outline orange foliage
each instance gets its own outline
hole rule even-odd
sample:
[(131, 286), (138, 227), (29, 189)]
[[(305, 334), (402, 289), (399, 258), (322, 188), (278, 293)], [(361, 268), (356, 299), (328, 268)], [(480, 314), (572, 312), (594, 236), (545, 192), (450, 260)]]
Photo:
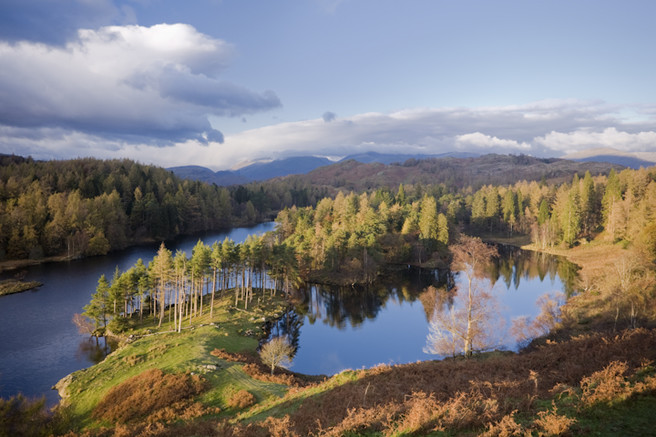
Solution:
[(222, 349), (215, 349), (209, 353), (214, 356), (230, 362), (235, 362), (246, 363), (243, 367), (243, 371), (254, 379), (267, 382), (272, 382), (297, 387), (307, 386), (310, 383), (305, 379), (300, 377), (294, 373), (283, 369), (279, 369), (277, 374), (271, 375), (269, 369), (260, 362), (259, 359), (251, 355), (234, 353), (230, 353)]
[(255, 404), (257, 401), (254, 395), (246, 390), (241, 390), (232, 395), (228, 401), (228, 405), (233, 408), (239, 409), (243, 409)]
[(93, 418), (123, 423), (152, 415), (157, 411), (166, 408), (200, 393), (204, 388), (204, 381), (197, 375), (177, 374), (166, 374), (159, 369), (149, 369), (136, 376), (129, 379), (114, 387), (106, 394), (93, 411)]

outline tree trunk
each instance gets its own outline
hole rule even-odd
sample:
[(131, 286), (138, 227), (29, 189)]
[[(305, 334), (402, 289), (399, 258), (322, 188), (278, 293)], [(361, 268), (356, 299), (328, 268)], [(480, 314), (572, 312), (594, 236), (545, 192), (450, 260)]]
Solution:
[(464, 353), (466, 358), (471, 357), (472, 353), (472, 308), (473, 303), (472, 288), (472, 278), (468, 278), (468, 297), (467, 320), (467, 329), (466, 333)]

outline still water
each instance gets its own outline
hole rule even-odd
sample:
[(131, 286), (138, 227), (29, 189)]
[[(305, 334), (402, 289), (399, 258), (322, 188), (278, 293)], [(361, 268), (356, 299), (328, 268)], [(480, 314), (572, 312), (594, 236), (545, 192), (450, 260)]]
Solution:
[[(346, 369), (356, 369), (383, 364), (396, 364), (442, 358), (426, 351), (429, 340), (429, 326), (435, 311), (448, 307), (448, 301), (442, 305), (436, 304), (438, 294), (460, 285), (463, 279), (461, 274), (443, 271), (408, 268), (368, 288), (336, 287), (313, 285), (301, 290), (299, 301), (272, 329), (271, 336), (286, 335), (297, 349), (290, 369), (305, 374), (334, 374)], [(513, 318), (521, 316), (535, 317), (541, 312), (535, 301), (546, 292), (555, 297), (560, 294), (561, 303), (571, 294), (576, 272), (575, 266), (563, 259), (548, 255), (511, 248), (500, 248), (500, 258), (486, 269), (485, 285), (491, 287), (491, 294), (497, 299), (499, 324), (493, 325), (499, 331), (497, 349), (517, 350), (517, 342), (509, 333)]]
[[(297, 348), (291, 369), (305, 374), (334, 374), (344, 369), (368, 367), (381, 363), (402, 363), (439, 358), (425, 351), (431, 318), (436, 308), (435, 291), (451, 289), (461, 281), (460, 275), (445, 271), (403, 268), (396, 273), (367, 288), (343, 288), (312, 285), (298, 292), (296, 305), (272, 328), (272, 335), (288, 334)], [(95, 290), (100, 275), (111, 277), (116, 267), (125, 271), (141, 258), (147, 263), (155, 255), (158, 245), (147, 245), (104, 256), (63, 263), (46, 264), (27, 268), (25, 279), (40, 281), (45, 285), (34, 291), (0, 297), (0, 397), (7, 397), (20, 392), (28, 396), (45, 396), (51, 406), (59, 400), (58, 394), (50, 388), (60, 379), (70, 373), (89, 366), (103, 359), (109, 347), (78, 333), (72, 321), (73, 314), (81, 312)], [(576, 272), (572, 264), (552, 256), (513, 249), (502, 249), (500, 259), (486, 270), (489, 283), (498, 299), (504, 318), (509, 320), (518, 315), (536, 316), (539, 311), (536, 305), (537, 298), (544, 293), (562, 292), (569, 295)], [(228, 237), (240, 243), (250, 234), (260, 234), (274, 229), (275, 223), (265, 223), (257, 226), (184, 238), (166, 244), (169, 249), (186, 251), (188, 255), (200, 237), (207, 245)], [(514, 340), (503, 331), (503, 348), (515, 349)]]
[[(8, 397), (20, 392), (27, 396), (45, 396), (49, 404), (55, 404), (59, 399), (57, 392), (50, 389), (56, 382), (68, 374), (94, 364), (104, 357), (106, 346), (102, 341), (99, 345), (87, 335), (80, 335), (72, 321), (73, 315), (83, 311), (97, 285), (98, 278), (103, 274), (111, 278), (116, 267), (122, 270), (128, 269), (141, 257), (145, 263), (153, 259), (159, 244), (152, 244), (135, 247), (105, 256), (60, 263), (52, 263), (29, 267), (20, 270), (26, 272), (25, 279), (42, 282), (44, 286), (32, 291), (0, 297), (0, 397)], [(215, 232), (183, 238), (167, 243), (167, 247), (174, 252), (178, 249), (185, 251), (190, 257), (192, 248), (200, 237), (207, 245), (228, 237), (237, 242), (243, 242), (249, 234), (260, 234), (273, 229), (275, 224), (271, 222), (248, 228), (237, 228), (224, 232)]]

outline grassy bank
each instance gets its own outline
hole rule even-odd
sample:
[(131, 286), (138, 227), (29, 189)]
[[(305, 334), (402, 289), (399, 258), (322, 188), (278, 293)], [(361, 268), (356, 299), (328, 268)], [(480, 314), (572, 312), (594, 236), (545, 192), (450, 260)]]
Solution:
[[(638, 329), (611, 336), (596, 334), (552, 343), (525, 353), (482, 354), (470, 360), (453, 359), (394, 366), (383, 365), (367, 370), (345, 371), (322, 382), (304, 388), (291, 388), (249, 379), (241, 373), (240, 364), (228, 365), (215, 372), (215, 382), (222, 380), (198, 398), (205, 409), (198, 418), (182, 414), (171, 420), (132, 421), (124, 424), (98, 423), (88, 426), (82, 435), (205, 436), (326, 436), (475, 435), (498, 436), (523, 435), (572, 435), (627, 436), (650, 435), (653, 429), (650, 417), (656, 404), (656, 369), (652, 366), (656, 356), (656, 330)], [(257, 403), (241, 408), (225, 408), (225, 394), (242, 388), (256, 392)], [(87, 380), (91, 383), (104, 377), (99, 374)], [(221, 412), (208, 409), (212, 405), (221, 407)]]
[(254, 356), (264, 321), (282, 313), (286, 304), (279, 298), (255, 305), (249, 311), (239, 310), (231, 306), (231, 297), (216, 300), (213, 321), (209, 317), (209, 307), (205, 308), (204, 315), (194, 319), (192, 325), (184, 321), (182, 333), (173, 332), (173, 323), (166, 321), (158, 329), (152, 318), (146, 322), (138, 324), (126, 333), (125, 343), (100, 363), (90, 368), (78, 371), (61, 381), (58, 387), (71, 414), (75, 419), (77, 427), (94, 429), (113, 424), (93, 417), (93, 411), (110, 390), (150, 369), (160, 369), (167, 374), (200, 375), (204, 383), (204, 388), (196, 400), (203, 408), (203, 412), (211, 411), (211, 417), (233, 416), (238, 411), (229, 405), (231, 397), (243, 389), (252, 394), (257, 402), (281, 396), (288, 390), (283, 384), (255, 380), (243, 371), (244, 363), (224, 360), (210, 353), (218, 348), (229, 353)]

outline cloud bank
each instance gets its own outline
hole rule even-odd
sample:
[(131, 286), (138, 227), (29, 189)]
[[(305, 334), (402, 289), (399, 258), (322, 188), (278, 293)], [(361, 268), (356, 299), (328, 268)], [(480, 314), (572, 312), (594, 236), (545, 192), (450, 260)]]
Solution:
[(184, 24), (161, 24), (150, 27), (136, 26), (108, 26), (93, 30), (79, 30), (76, 38), (63, 46), (23, 41), (14, 43), (0, 42), (0, 125), (3, 136), (2, 143), (7, 145), (25, 143), (27, 151), (39, 149), (38, 144), (26, 140), (48, 139), (54, 133), (59, 134), (54, 138), (94, 137), (93, 144), (107, 143), (107, 148), (124, 147), (116, 144), (139, 144), (157, 146), (180, 144), (190, 140), (203, 144), (223, 141), (223, 134), (211, 126), (208, 116), (237, 116), (266, 110), (280, 106), (279, 98), (271, 91), (257, 93), (238, 85), (221, 80), (220, 75), (229, 62), (233, 49), (228, 43), (197, 32), (194, 27)]
[(341, 156), (374, 150), (385, 153), (409, 153), (436, 154), (453, 151), (469, 151), (479, 153), (495, 153), (528, 154), (537, 156), (554, 157), (589, 148), (608, 147), (630, 152), (656, 152), (656, 122), (655, 118), (638, 123), (625, 120), (618, 115), (624, 108), (603, 103), (572, 100), (547, 100), (524, 105), (474, 108), (422, 108), (389, 113), (369, 113), (335, 119), (327, 124), (325, 116), (319, 119), (274, 125), (247, 131), (227, 137), (225, 145), (215, 149), (211, 161), (216, 166), (224, 168), (245, 155), (252, 159), (259, 157), (278, 158), (288, 156), (314, 154), (328, 156)]

